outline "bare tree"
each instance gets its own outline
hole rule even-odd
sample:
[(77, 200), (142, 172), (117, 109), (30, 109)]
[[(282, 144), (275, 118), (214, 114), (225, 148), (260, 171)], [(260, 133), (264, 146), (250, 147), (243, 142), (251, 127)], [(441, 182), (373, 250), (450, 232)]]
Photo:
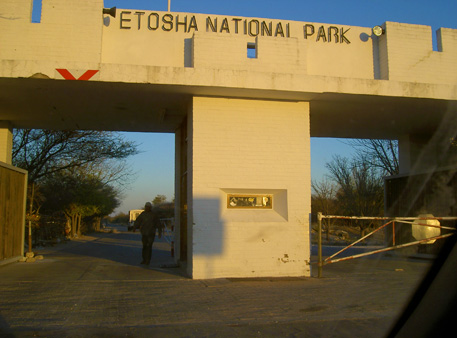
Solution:
[(111, 159), (124, 159), (129, 156), (138, 153), (135, 143), (125, 141), (119, 134), (110, 132), (90, 131), (58, 131), (27, 129), (15, 129), (13, 139), (13, 164), (28, 171), (29, 182), (36, 182), (46, 177), (62, 170), (79, 167), (93, 163), (99, 163)]
[(122, 193), (130, 183), (136, 179), (137, 175), (132, 169), (126, 159), (109, 159), (105, 160), (101, 159), (76, 167), (64, 171), (70, 173), (74, 176), (78, 177), (79, 176), (83, 177), (90, 176), (100, 181), (105, 185), (109, 185), (115, 187), (118, 194)]
[[(320, 182), (313, 180), (311, 184), (312, 190), (311, 207), (314, 214), (318, 212), (328, 215), (333, 215), (337, 214), (337, 202), (336, 198), (337, 192), (337, 186), (333, 183), (327, 178), (325, 178)], [(329, 239), (330, 228), (333, 223), (333, 219), (324, 219), (322, 223), (326, 232), (327, 241)]]
[[(383, 215), (384, 196), (383, 179), (380, 171), (373, 167), (367, 162), (354, 159), (351, 161), (348, 159), (337, 155), (333, 157), (332, 161), (326, 164), (329, 174), (330, 179), (333, 180), (338, 187), (336, 197), (339, 213), (348, 216), (379, 216)], [(374, 224), (359, 221), (358, 225), (363, 235), (367, 229)]]
[(376, 139), (356, 139), (345, 142), (356, 150), (356, 161), (364, 165), (381, 170), (381, 175), (395, 175), (399, 173), (398, 140)]

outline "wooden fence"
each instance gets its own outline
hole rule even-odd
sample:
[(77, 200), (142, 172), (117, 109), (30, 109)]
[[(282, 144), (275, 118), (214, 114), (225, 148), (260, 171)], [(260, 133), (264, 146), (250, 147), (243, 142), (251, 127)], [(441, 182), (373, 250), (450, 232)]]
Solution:
[(7, 263), (18, 259), (24, 255), (25, 216), (27, 185), (27, 171), (17, 168), (0, 161), (0, 264)]

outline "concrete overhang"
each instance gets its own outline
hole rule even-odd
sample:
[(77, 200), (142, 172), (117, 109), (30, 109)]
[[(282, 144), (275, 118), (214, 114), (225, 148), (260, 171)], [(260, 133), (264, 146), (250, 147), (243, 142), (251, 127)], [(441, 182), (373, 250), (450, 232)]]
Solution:
[[(264, 72), (250, 72), (225, 69), (160, 67), (107, 64), (87, 65), (88, 69), (99, 69), (99, 78), (95, 81), (73, 81), (56, 79), (55, 72), (57, 65), (47, 62), (43, 65), (35, 61), (31, 67), (29, 61), (3, 61), (0, 65), (23, 70), (19, 72), (7, 71), (0, 72), (0, 120), (7, 120), (16, 128), (77, 129), (148, 132), (174, 132), (187, 114), (188, 105), (193, 96), (210, 96), (269, 100), (306, 101), (310, 102), (311, 137), (369, 138), (396, 138), (405, 134), (431, 134), (446, 120), (446, 113), (456, 113), (457, 86), (446, 85), (346, 78)], [(79, 63), (72, 68), (80, 68)]]

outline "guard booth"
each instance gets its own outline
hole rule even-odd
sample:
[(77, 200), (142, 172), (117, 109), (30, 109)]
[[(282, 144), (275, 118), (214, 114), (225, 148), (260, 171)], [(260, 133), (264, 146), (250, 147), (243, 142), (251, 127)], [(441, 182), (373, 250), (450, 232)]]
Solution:
[[(389, 177), (385, 179), (385, 203), (386, 216), (416, 216), (426, 214), (440, 217), (457, 216), (457, 168), (443, 169), (431, 172), (413, 175), (400, 175), (393, 177)], [(408, 224), (401, 224), (401, 226), (397, 226), (395, 233), (396, 242), (399, 244), (409, 243), (415, 240), (413, 236), (412, 225)], [(436, 241), (433, 243), (419, 245), (418, 251), (422, 253), (427, 253), (434, 254), (438, 253), (444, 241)], [(453, 228), (457, 228), (457, 222), (454, 220), (440, 220), (440, 225)], [(443, 229), (441, 235), (450, 231)]]

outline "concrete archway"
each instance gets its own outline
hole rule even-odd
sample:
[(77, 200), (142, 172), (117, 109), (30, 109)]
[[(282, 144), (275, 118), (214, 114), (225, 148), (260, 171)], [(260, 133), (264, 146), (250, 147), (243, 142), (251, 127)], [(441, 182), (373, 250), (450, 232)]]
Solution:
[[(436, 146), (436, 136), (442, 126), (455, 125), (457, 90), (457, 74), (449, 70), (457, 68), (457, 31), (450, 29), (440, 29), (440, 51), (433, 51), (428, 27), (387, 22), (383, 26), (384, 35), (373, 36), (371, 28), (328, 25), (316, 23), (184, 13), (120, 10), (115, 18), (102, 14), (102, 0), (74, 2), (67, 0), (44, 2), (40, 24), (30, 23), (30, 1), (22, 0), (0, 5), (0, 12), (15, 15), (16, 21), (0, 18), (0, 30), (11, 33), (0, 36), (0, 81), (1, 161), (10, 162), (11, 128), (86, 129), (125, 131), (171, 132), (176, 134), (176, 213), (180, 228), (178, 258), (187, 259), (188, 274), (194, 278), (281, 276), (309, 276), (310, 148), (309, 137), (394, 138), (400, 140), (401, 168), (403, 175), (431, 170), (433, 161), (422, 161), (423, 150)], [(427, 156), (438, 156), (439, 152), (427, 150)], [(271, 199), (273, 203), (252, 202)], [(230, 204), (230, 196), (240, 203)]]

